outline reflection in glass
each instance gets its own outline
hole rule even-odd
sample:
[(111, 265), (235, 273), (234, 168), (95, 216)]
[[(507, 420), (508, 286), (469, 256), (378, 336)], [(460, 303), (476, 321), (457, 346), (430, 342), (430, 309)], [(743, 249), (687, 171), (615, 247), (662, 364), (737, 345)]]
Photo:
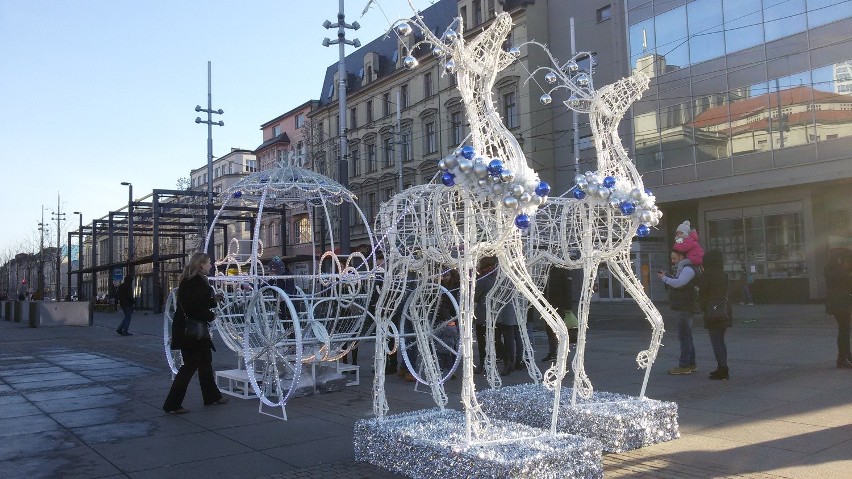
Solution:
[(695, 116), (692, 123), (696, 146), (696, 161), (701, 162), (728, 157), (728, 137), (729, 115), (725, 94), (715, 94), (693, 99), (693, 109)]
[(723, 17), (721, 5), (721, 0), (697, 0), (687, 5), (688, 29), (690, 37), (689, 44), (690, 63), (699, 63), (714, 58), (723, 56), (725, 51)]
[[(647, 57), (653, 54), (655, 49), (654, 20), (652, 17), (629, 27), (629, 31), (630, 39), (631, 66), (636, 69), (637, 62), (640, 58)], [(650, 75), (654, 73), (651, 71), (645, 71)]]
[(661, 56), (664, 60), (663, 73), (679, 68), (685, 67), (689, 65), (689, 52), (687, 39), (688, 37), (686, 15), (686, 7), (682, 6), (661, 14), (656, 17), (655, 23), (663, 27), (656, 30), (656, 42), (657, 54)]
[(684, 102), (661, 109), (660, 115), (661, 131), (662, 165), (663, 169), (693, 164), (693, 143), (691, 102)]
[(723, 10), (725, 21), (725, 29), (726, 51), (730, 53), (748, 48), (763, 43), (763, 35), (761, 2), (753, 0), (723, 0)]
[(764, 6), (764, 20), (765, 40), (768, 42), (782, 37), (791, 35), (802, 32), (806, 29), (805, 7), (805, 0), (763, 0)]
[(771, 112), (769, 118), (772, 133), (773, 147), (777, 149), (815, 142), (813, 116), (811, 109), (812, 91), (810, 84), (810, 72), (803, 72), (769, 81)]
[(760, 82), (747, 87), (733, 89), (729, 91), (730, 105), (730, 128), (728, 132), (730, 139), (731, 155), (743, 154), (762, 151), (769, 151), (772, 147), (769, 134), (769, 103), (768, 86), (766, 82)]
[(764, 218), (765, 224), (766, 253), (767, 265), (767, 274), (769, 278), (781, 278), (806, 276), (807, 272), (804, 260), (804, 228), (801, 212), (769, 215)]
[(658, 115), (654, 112), (647, 113), (634, 116), (635, 160), (637, 169), (640, 173), (650, 171), (657, 171), (661, 169), (660, 138), (660, 132), (658, 122)]
[(852, 137), (852, 84), (852, 60), (847, 60), (813, 70), (812, 75), (814, 89), (813, 94), (813, 101), (811, 106), (816, 125), (816, 141), (824, 141)]
[(807, 16), (809, 28), (814, 28), (818, 26), (827, 24), (831, 22), (852, 16), (852, 0), (807, 0)]

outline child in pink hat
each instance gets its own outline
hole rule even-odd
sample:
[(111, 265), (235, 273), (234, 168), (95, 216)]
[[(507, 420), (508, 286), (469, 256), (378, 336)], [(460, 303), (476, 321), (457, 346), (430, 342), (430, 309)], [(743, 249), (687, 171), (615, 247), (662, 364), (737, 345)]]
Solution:
[(691, 228), (689, 221), (685, 221), (676, 228), (675, 242), (673, 249), (686, 255), (693, 265), (700, 266), (703, 262), (704, 251), (699, 243), (698, 238), (697, 231)]

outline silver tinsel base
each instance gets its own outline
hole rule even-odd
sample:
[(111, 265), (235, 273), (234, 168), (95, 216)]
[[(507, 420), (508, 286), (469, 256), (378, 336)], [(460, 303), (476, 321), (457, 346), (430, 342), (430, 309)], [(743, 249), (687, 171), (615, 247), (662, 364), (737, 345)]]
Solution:
[(543, 430), (497, 420), (493, 421), (482, 442), (465, 447), (465, 419), (462, 411), (430, 409), (385, 417), (383, 421), (371, 419), (357, 421), (354, 430), (355, 459), (412, 478), (603, 478), (600, 443), (568, 434), (558, 434), (555, 438)]
[[(563, 388), (561, 395), (561, 409), (557, 424), (557, 431), (581, 436), (599, 441), (606, 452), (623, 452), (662, 442), (679, 438), (677, 403), (628, 396), (621, 394), (595, 391), (589, 401), (578, 398), (575, 406), (571, 405), (572, 388)], [(539, 428), (550, 429), (553, 393), (540, 385), (524, 384), (478, 392), (477, 397), (482, 409), (489, 417), (518, 423)]]

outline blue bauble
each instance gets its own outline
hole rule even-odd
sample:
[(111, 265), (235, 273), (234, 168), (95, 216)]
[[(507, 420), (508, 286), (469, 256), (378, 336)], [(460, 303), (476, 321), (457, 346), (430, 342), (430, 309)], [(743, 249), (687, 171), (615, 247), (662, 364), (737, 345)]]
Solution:
[(529, 216), (523, 213), (516, 216), (515, 221), (516, 226), (521, 229), (525, 229), (529, 228), (531, 222)]
[(453, 173), (447, 172), (442, 175), (442, 183), (446, 186), (450, 187), (455, 185), (455, 181), (454, 180), (455, 176)]
[(606, 188), (613, 188), (616, 182), (615, 178), (611, 176), (608, 176), (604, 178), (603, 182), (603, 186), (607, 187)]
[(233, 198), (240, 198), (242, 196), (242, 192), (241, 191), (237, 191), (232, 194)]
[(626, 202), (621, 203), (620, 208), (621, 212), (627, 215), (631, 214), (635, 211), (635, 207), (632, 202), (628, 202), (624, 201)]
[(651, 190), (649, 189), (645, 189), (645, 193), (649, 196), (653, 196), (653, 194)]
[(536, 194), (541, 197), (544, 197), (548, 195), (551, 189), (548, 183), (541, 181), (535, 190), (535, 194)]
[(473, 158), (475, 155), (475, 151), (473, 147), (469, 145), (465, 145), (465, 146), (461, 148), (461, 155), (465, 158), (469, 160)]
[(585, 198), (586, 194), (584, 191), (576, 187), (573, 191), (573, 195), (576, 199), (581, 200)]
[(639, 237), (645, 237), (649, 235), (650, 233), (650, 227), (644, 224), (642, 224), (638, 226), (636, 233)]
[(492, 159), (489, 163), (487, 167), (489, 173), (493, 176), (499, 176), (499, 175), (503, 168), (503, 162), (499, 159)]

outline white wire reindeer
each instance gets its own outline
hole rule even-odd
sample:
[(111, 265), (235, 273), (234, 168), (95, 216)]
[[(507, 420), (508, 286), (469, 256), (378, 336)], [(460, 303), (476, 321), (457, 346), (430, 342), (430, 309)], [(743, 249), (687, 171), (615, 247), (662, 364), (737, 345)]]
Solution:
[[(565, 105), (572, 110), (588, 114), (597, 153), (598, 170), (575, 177), (576, 186), (565, 195), (553, 198), (536, 213), (527, 244), (527, 267), (533, 271), (539, 287), (543, 289), (551, 266), (583, 270), (583, 281), (578, 309), (579, 326), (577, 348), (573, 363), (574, 381), (572, 404), (576, 404), (577, 396), (588, 399), (592, 396), (593, 387), (583, 368), (589, 307), (599, 265), (605, 263), (641, 308), (652, 327), (650, 346), (637, 355), (637, 364), (646, 370), (639, 397), (644, 398), (651, 367), (656, 357), (664, 331), (661, 315), (647, 295), (631, 267), (630, 250), (633, 236), (648, 236), (649, 228), (657, 225), (662, 214), (657, 208), (653, 196), (645, 190), (642, 180), (623, 147), (617, 132), (618, 124), (627, 110), (647, 88), (650, 79), (640, 72), (597, 90), (593, 86), (591, 72), (580, 71), (578, 60), (587, 57), (591, 61), (590, 53), (579, 53), (561, 67), (544, 46), (535, 42), (529, 43), (543, 47), (556, 68), (540, 67), (533, 71), (530, 78), (540, 71), (546, 71), (544, 78), (547, 83), (558, 84), (542, 95), (541, 102), (548, 105), (552, 100), (551, 93), (558, 89), (568, 89), (571, 94)], [(489, 301), (496, 306), (518, 300), (506, 278), (499, 277)], [(520, 305), (517, 310), (525, 312), (527, 308)], [(524, 356), (532, 357), (529, 349)]]
[[(409, 275), (416, 275), (418, 280), (407, 302), (416, 311), (425, 314), (440, 294), (435, 286), (440, 271), (448, 266), (457, 268), (461, 281), (458, 301), (463, 380), (461, 397), (465, 412), (466, 442), (486, 438), (489, 421), (476, 400), (473, 373), (473, 301), (476, 267), (480, 257), (496, 255), (502, 272), (557, 333), (561, 360), (556, 362), (546, 384), (555, 390), (551, 432), (555, 434), (562, 377), (566, 374), (567, 329), (532, 281), (526, 268), (520, 231), (530, 225), (530, 217), (546, 199), (549, 188), (528, 165), (518, 142), (503, 124), (493, 102), (491, 92), (498, 74), (516, 59), (516, 53), (504, 51), (501, 47), (513, 27), (510, 15), (502, 13), (481, 33), (469, 41), (463, 39), (461, 19), (457, 19), (440, 38), (433, 34), (417, 14), (413, 20), (424, 37), (404, 59), (405, 66), (412, 68), (418, 63), (411, 52), (422, 46), (430, 45), (447, 73), (454, 74), (471, 127), (470, 144), (441, 160), (441, 182), (413, 187), (399, 193), (380, 207), (376, 229), (385, 235), (381, 243), (385, 258), (385, 277), (376, 307), (377, 327), (374, 391), (374, 412), (380, 420), (388, 410), (384, 389), (384, 370), (393, 313), (404, 299)], [(424, 374), (441, 409), (448, 401), (438, 380), (439, 373), (433, 353), (435, 345), (427, 334), (427, 317), (414, 324)], [(412, 28), (405, 22), (396, 24), (395, 31), (401, 35), (410, 35)]]

